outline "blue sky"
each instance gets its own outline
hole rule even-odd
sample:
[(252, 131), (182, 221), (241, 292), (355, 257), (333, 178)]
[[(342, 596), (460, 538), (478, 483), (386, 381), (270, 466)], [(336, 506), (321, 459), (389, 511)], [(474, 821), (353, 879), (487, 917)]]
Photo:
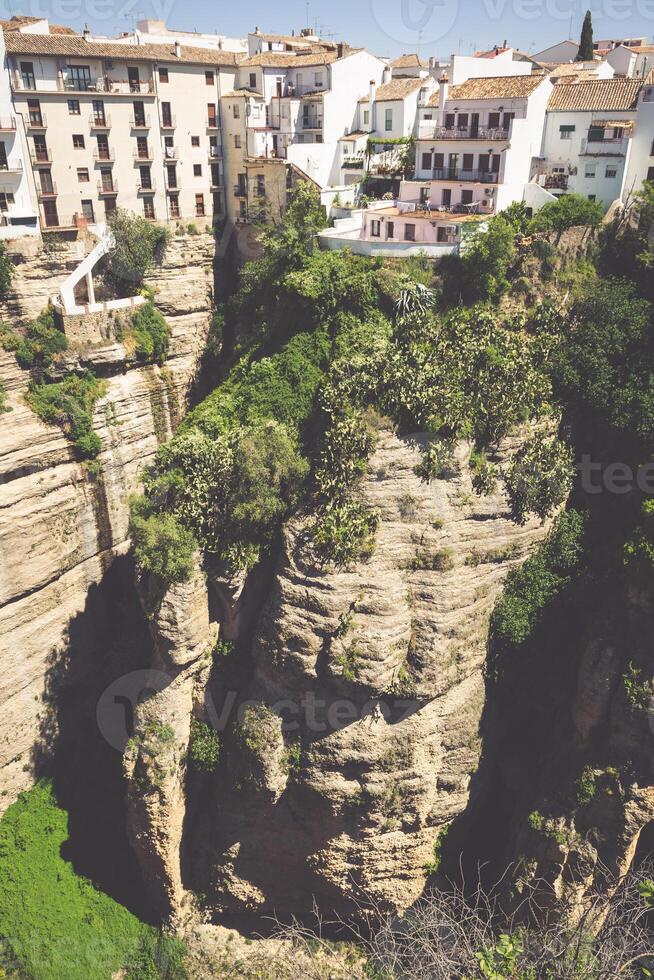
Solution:
[[(589, 0), (322, 0), (273, 2), (269, 0), (217, 0), (211, 4), (201, 0), (15, 0), (0, 0), (0, 12), (4, 17), (19, 12), (49, 16), (51, 20), (81, 28), (86, 21), (97, 33), (112, 33), (131, 27), (140, 17), (164, 18), (170, 26), (186, 30), (211, 31), (241, 36), (257, 24), (263, 31), (289, 32), (309, 22), (324, 33), (365, 47), (382, 56), (420, 49), (422, 55), (446, 56), (454, 52), (465, 54), (506, 40), (525, 51), (536, 51), (569, 35), (577, 39)], [(654, 0), (590, 0), (596, 37), (652, 36), (654, 29)]]

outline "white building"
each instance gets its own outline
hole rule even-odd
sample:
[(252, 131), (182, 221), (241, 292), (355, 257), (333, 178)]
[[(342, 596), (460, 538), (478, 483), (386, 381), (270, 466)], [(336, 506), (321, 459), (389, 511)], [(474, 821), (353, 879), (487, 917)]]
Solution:
[(573, 40), (568, 39), (557, 43), (533, 54), (532, 57), (538, 62), (542, 64), (551, 64), (572, 62), (576, 60), (579, 52), (579, 43)]
[(645, 78), (654, 67), (654, 46), (644, 44), (635, 48), (624, 45), (619, 45), (607, 53), (606, 60), (614, 68), (616, 75)]
[(531, 74), (471, 79), (450, 89), (446, 79), (441, 81), (437, 120), (421, 123), (419, 137), (416, 144), (416, 179), (402, 185), (401, 200), (424, 204), (439, 209), (490, 214), (503, 209), (513, 202), (523, 200), (524, 188), (534, 173), (534, 162), (540, 153), (545, 113), (552, 86), (546, 74)]
[(40, 234), (38, 205), (28, 149), (24, 117), (14, 111), (8, 72), (6, 68), (6, 54), (4, 36), (0, 30), (0, 57), (3, 69), (0, 75), (0, 239)]
[(631, 153), (627, 169), (627, 176), (623, 192), (623, 199), (627, 200), (632, 194), (640, 191), (644, 180), (654, 181), (654, 72), (645, 81), (640, 89), (638, 97), (637, 116), (636, 126), (632, 141)]
[(549, 101), (543, 140), (543, 150), (537, 179), (539, 184), (556, 196), (574, 192), (602, 203), (606, 208), (624, 195), (639, 98), (642, 82), (638, 80), (610, 79), (555, 86)]
[(144, 19), (136, 22), (134, 31), (124, 32), (117, 37), (103, 37), (98, 35), (90, 37), (92, 41), (139, 45), (140, 44), (165, 44), (170, 45), (176, 42), (187, 47), (194, 47), (246, 54), (248, 50), (247, 38), (234, 38), (214, 33), (205, 33), (184, 31), (168, 28), (164, 20)]

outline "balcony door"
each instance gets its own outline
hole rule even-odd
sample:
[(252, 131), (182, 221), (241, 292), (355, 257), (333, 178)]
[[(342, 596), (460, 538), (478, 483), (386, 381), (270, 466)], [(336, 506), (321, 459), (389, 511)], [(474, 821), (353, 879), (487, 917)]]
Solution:
[(448, 161), (448, 176), (455, 179), (458, 168), (459, 160), (459, 153), (450, 153)]
[(6, 151), (6, 147), (4, 142), (0, 142), (0, 169), (4, 170), (8, 170), (8, 161)]
[(46, 227), (56, 227), (59, 225), (59, 221), (56, 201), (51, 200), (49, 201), (44, 201), (42, 205), (44, 222)]
[(22, 87), (26, 89), (34, 90), (36, 87), (35, 82), (34, 67), (32, 62), (21, 62), (20, 64)]
[(470, 119), (470, 135), (472, 139), (477, 138), (479, 131), (479, 122), (480, 118), (479, 113), (472, 113)]
[(130, 92), (140, 92), (140, 82), (139, 67), (128, 67), (128, 80)]
[(88, 91), (91, 87), (91, 75), (89, 66), (68, 65), (68, 71), (69, 87), (77, 91)]

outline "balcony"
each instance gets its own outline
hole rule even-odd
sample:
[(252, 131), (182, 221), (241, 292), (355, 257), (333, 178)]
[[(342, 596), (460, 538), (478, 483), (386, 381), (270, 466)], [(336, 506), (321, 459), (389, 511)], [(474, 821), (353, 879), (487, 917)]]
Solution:
[(148, 149), (147, 151), (143, 151), (135, 150), (133, 154), (134, 164), (148, 164), (152, 163), (154, 158), (152, 150)]
[(49, 185), (37, 187), (37, 194), (39, 199), (46, 200), (55, 198), (57, 195), (57, 186), (55, 182), (51, 182)]
[(210, 147), (208, 157), (210, 161), (222, 158), (223, 154), (222, 146), (216, 146), (214, 147)]
[(153, 179), (150, 183), (137, 183), (137, 194), (154, 194), (156, 190), (156, 183)]
[(178, 182), (172, 183), (166, 179), (166, 193), (178, 193), (180, 189)]
[(220, 124), (218, 118), (210, 118), (207, 120), (206, 127), (207, 131), (214, 132), (220, 129)]
[(0, 132), (11, 132), (16, 130), (16, 121), (15, 117), (11, 116), (9, 117), (0, 117)]
[(113, 164), (115, 161), (115, 152), (113, 148), (109, 148), (106, 150), (94, 150), (93, 157), (95, 165), (104, 164)]
[(300, 98), (308, 96), (321, 96), (324, 92), (329, 91), (329, 87), (323, 83), (319, 85), (301, 84), (288, 83), (285, 89), (284, 96), (290, 98)]
[(97, 191), (99, 196), (104, 197), (114, 196), (118, 194), (118, 184), (115, 180), (110, 183), (105, 181), (99, 181), (97, 185)]
[(42, 233), (67, 231), (76, 230), (78, 226), (77, 219), (77, 215), (62, 217), (56, 215), (56, 220), (52, 217), (49, 218), (41, 216), (40, 221)]
[(302, 130), (322, 130), (323, 126), (323, 117), (311, 117), (309, 118), (303, 118), (302, 123)]
[(89, 117), (89, 127), (91, 131), (107, 131), (111, 129), (111, 118), (109, 114), (105, 114), (104, 116), (99, 116), (92, 113)]
[(569, 184), (569, 178), (568, 174), (562, 173), (547, 173), (539, 175), (538, 180), (539, 185), (550, 191), (556, 190), (567, 191)]
[(48, 148), (43, 150), (33, 151), (31, 154), (31, 161), (33, 166), (37, 168), (44, 165), (51, 165), (53, 161), (51, 152)]
[(173, 163), (179, 161), (179, 148), (175, 146), (176, 147), (164, 147), (164, 163)]
[(499, 183), (499, 174), (491, 172), (477, 170), (447, 169), (434, 169), (431, 179), (444, 181), (467, 182), (474, 182), (486, 184), (495, 184)]
[(140, 117), (137, 118), (133, 116), (130, 119), (130, 125), (131, 129), (142, 130), (150, 130), (150, 119), (147, 113)]
[(582, 139), (581, 144), (580, 155), (597, 156), (612, 156), (617, 157), (626, 155), (629, 147), (629, 138), (622, 137), (620, 138), (606, 138), (599, 140)]
[(21, 159), (9, 159), (0, 164), (0, 178), (4, 175), (20, 175), (23, 171), (23, 164)]
[(30, 115), (26, 122), (26, 127), (28, 131), (42, 131), (47, 129), (47, 119), (45, 114), (41, 113), (42, 114), (32, 116)]
[(172, 115), (164, 119), (162, 119), (160, 123), (160, 128), (163, 130), (172, 130), (176, 129), (176, 115)]
[(421, 123), (419, 129), (419, 138), (423, 139), (446, 140), (479, 140), (484, 142), (489, 141), (508, 141), (511, 131), (507, 128), (476, 127), (450, 128), (442, 126), (435, 126), (430, 123)]

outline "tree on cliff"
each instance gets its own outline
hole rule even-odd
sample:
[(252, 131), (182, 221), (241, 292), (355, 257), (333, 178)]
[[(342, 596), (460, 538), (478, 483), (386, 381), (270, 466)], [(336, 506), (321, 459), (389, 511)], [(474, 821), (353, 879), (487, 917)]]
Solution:
[(144, 278), (153, 265), (162, 263), (170, 238), (169, 230), (127, 210), (120, 209), (110, 218), (109, 227), (114, 239), (114, 243), (106, 258), (106, 265), (108, 277), (119, 291), (132, 293), (142, 286)]
[(579, 51), (576, 60), (581, 62), (586, 61), (592, 61), (594, 56), (592, 16), (589, 9), (585, 15), (581, 34)]

